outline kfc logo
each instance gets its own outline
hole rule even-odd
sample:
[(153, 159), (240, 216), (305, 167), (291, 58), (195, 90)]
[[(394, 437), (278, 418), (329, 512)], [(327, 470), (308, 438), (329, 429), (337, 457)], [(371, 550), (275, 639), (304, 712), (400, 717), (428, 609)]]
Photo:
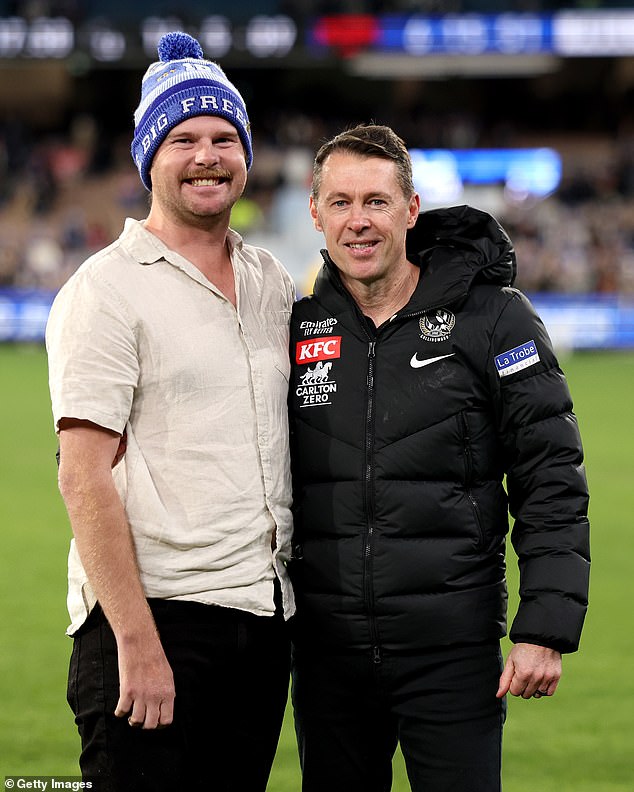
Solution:
[(341, 336), (327, 336), (298, 342), (296, 343), (296, 363), (301, 364), (313, 363), (317, 361), (329, 360), (340, 357)]

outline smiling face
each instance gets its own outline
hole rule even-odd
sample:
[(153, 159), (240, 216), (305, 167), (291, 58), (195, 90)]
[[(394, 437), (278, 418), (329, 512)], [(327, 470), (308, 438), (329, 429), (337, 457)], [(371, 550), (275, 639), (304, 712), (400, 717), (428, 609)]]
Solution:
[(420, 203), (417, 195), (406, 196), (399, 181), (395, 162), (384, 157), (366, 156), (336, 150), (328, 156), (323, 165), (318, 195), (310, 198), (310, 211), (316, 229), (324, 234), (327, 248), (341, 275), (345, 285), (352, 281), (368, 285), (399, 278), (404, 269), (410, 268), (405, 251), (406, 231), (415, 224), (419, 211)]
[(152, 189), (152, 215), (161, 214), (163, 218), (186, 225), (204, 226), (210, 219), (228, 221), (231, 209), (243, 192), (246, 184), (247, 172), (245, 153), (236, 128), (223, 118), (212, 116), (197, 116), (183, 122), (172, 129), (160, 146), (154, 158), (151, 169)]

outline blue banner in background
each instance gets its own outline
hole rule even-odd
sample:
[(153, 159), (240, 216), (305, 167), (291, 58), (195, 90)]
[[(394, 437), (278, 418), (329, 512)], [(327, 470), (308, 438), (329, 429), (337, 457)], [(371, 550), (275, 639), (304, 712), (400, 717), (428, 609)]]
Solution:
[[(585, 295), (568, 295), (541, 293), (528, 296), (546, 326), (557, 350), (602, 349), (634, 349), (634, 295), (629, 296), (589, 294)], [(0, 342), (43, 342), (46, 324), (55, 293), (47, 291), (0, 288)]]
[(40, 342), (44, 340), (44, 336), (46, 324), (55, 293), (48, 291), (28, 289), (7, 289), (0, 289), (0, 342), (12, 341), (25, 342)]
[(424, 198), (439, 198), (441, 203), (459, 203), (465, 185), (499, 185), (509, 193), (519, 197), (535, 196), (541, 199), (555, 191), (561, 182), (562, 172), (562, 162), (560, 154), (551, 148), (542, 148), (480, 149), (410, 149), (414, 185), (417, 192)]
[(508, 12), (497, 14), (486, 13), (402, 14), (334, 14), (317, 17), (307, 30), (306, 44), (313, 51), (331, 51), (350, 56), (363, 52), (416, 57), (435, 56), (470, 56), (493, 55), (516, 56), (553, 55), (567, 57), (628, 56), (634, 54), (634, 11), (630, 8), (614, 9), (569, 9), (554, 13)]
[(569, 295), (541, 293), (531, 296), (531, 301), (544, 323), (553, 341), (555, 348), (559, 350), (592, 349), (634, 349), (634, 296), (606, 295), (599, 294)]

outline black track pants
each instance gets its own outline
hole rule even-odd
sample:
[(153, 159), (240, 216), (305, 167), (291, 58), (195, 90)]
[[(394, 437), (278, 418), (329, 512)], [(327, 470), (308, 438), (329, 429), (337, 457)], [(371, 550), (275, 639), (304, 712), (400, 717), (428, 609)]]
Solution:
[(365, 654), (324, 655), (295, 648), (293, 664), (293, 700), (303, 778), (303, 792), (389, 792), (392, 779), (391, 761), (398, 742), (404, 755), (411, 788), (414, 792), (498, 792), (501, 788), (501, 743), (505, 704), (495, 697), (501, 670), (501, 653), (497, 643), (406, 655), (384, 654), (380, 662)]

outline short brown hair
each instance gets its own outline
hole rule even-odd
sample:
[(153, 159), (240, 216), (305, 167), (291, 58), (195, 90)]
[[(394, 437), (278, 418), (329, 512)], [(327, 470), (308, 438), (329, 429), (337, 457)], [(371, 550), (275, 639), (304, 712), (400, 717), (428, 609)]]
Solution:
[(312, 195), (314, 200), (318, 198), (321, 182), (323, 166), (327, 158), (335, 151), (347, 152), (367, 157), (378, 157), (391, 160), (397, 165), (397, 178), (405, 197), (409, 200), (415, 192), (413, 181), (411, 159), (405, 143), (390, 127), (371, 124), (362, 124), (346, 130), (340, 133), (322, 145), (316, 155), (313, 168)]

